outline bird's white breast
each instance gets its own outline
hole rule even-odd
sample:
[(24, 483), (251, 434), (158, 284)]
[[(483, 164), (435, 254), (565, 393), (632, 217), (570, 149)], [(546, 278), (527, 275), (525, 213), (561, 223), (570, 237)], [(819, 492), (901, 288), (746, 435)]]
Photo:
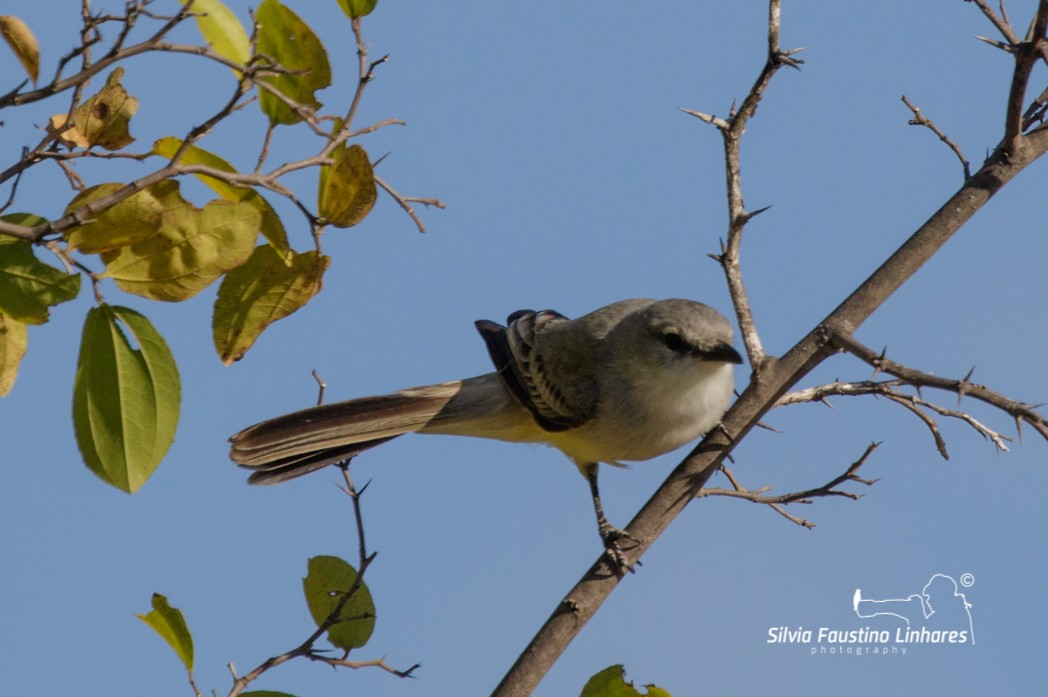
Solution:
[(597, 418), (578, 429), (550, 435), (553, 444), (578, 463), (647, 460), (675, 449), (707, 432), (719, 422), (729, 402), (733, 387), (733, 365), (721, 363), (690, 365), (687, 372), (671, 370), (653, 372), (634, 386), (630, 395), (609, 395)]

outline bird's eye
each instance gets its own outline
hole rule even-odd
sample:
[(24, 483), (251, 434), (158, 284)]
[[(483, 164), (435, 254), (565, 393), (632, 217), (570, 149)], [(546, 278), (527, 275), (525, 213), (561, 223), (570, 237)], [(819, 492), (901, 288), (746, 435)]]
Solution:
[(667, 331), (662, 334), (662, 341), (666, 347), (675, 352), (683, 352), (686, 348), (686, 344), (683, 338), (677, 332), (671, 331)]

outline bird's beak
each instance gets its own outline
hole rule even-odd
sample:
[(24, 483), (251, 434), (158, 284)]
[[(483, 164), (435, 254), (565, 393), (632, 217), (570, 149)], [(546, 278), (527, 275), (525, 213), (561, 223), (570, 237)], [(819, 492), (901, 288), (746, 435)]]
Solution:
[(743, 358), (732, 345), (722, 342), (709, 349), (703, 350), (700, 354), (703, 360), (711, 362), (722, 362), (726, 363), (739, 364), (743, 363)]

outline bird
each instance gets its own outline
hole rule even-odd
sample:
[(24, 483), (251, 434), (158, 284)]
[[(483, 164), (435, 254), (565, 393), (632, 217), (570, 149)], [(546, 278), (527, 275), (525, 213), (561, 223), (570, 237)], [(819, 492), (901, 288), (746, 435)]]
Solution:
[(700, 437), (719, 423), (733, 394), (733, 367), (744, 360), (732, 345), (732, 327), (723, 315), (703, 303), (676, 298), (663, 300), (633, 299), (618, 301), (572, 320), (553, 310), (520, 310), (509, 315), (504, 326), (486, 319), (475, 322), (496, 371), (465, 379), (405, 389), (393, 393), (319, 405), (257, 423), (231, 436), (230, 459), (250, 471), (250, 484), (277, 484), (334, 464), (344, 464), (360, 453), (406, 433), (459, 435), (554, 446), (571, 460), (587, 480), (604, 549), (618, 568), (627, 568), (620, 543), (626, 535), (607, 521), (600, 498), (597, 475), (600, 463), (616, 465), (655, 458)]

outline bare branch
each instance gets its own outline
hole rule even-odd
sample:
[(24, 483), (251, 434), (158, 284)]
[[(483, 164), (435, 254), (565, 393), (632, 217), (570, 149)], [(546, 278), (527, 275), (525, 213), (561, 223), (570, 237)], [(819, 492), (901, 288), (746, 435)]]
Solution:
[[(929, 409), (940, 415), (961, 420), (983, 437), (993, 442), (998, 450), (1008, 451), (1007, 444), (1011, 439), (986, 426), (967, 413), (939, 406), (920, 397), (897, 391), (901, 387), (919, 387), (901, 379), (880, 381), (846, 382), (839, 381), (788, 393), (779, 398), (774, 407), (803, 403), (820, 402), (832, 408), (828, 398), (832, 396), (882, 396), (912, 411), (929, 427), (935, 439), (937, 448), (945, 459), (949, 459), (945, 445), (934, 419), (921, 409)], [(962, 379), (959, 384), (967, 384), (966, 379)], [(883, 355), (878, 358), (883, 361)]]
[(415, 223), (420, 233), (425, 233), (426, 229), (419, 216), (410, 204), (417, 203), (427, 206), (433, 206), (440, 209), (444, 209), (445, 205), (439, 199), (433, 198), (427, 198), (407, 197), (403, 196), (390, 187), (384, 180), (376, 175), (375, 182), (392, 197), (411, 218)]
[[(1034, 411), (1034, 405), (1010, 399), (982, 385), (972, 383), (966, 378), (958, 380), (940, 377), (913, 369), (888, 359), (881, 353), (876, 352), (848, 336), (841, 335), (832, 337), (833, 343), (840, 348), (849, 352), (881, 372), (894, 376), (917, 388), (930, 387), (955, 393), (964, 396), (969, 396), (1007, 413), (1018, 421), (1027, 422), (1048, 441), (1048, 419)], [(957, 412), (942, 411), (925, 401), (923, 404), (941, 413), (963, 419), (974, 426), (970, 417), (962, 416)], [(986, 437), (991, 439), (999, 448), (1002, 444), (994, 437), (995, 431), (978, 429)]]
[[(185, 5), (153, 34), (145, 40), (127, 47), (117, 44), (99, 62), (91, 62), (89, 58), (85, 59), (83, 69), (65, 80), (60, 77), (61, 71), (68, 62), (77, 57), (89, 57), (89, 48), (100, 41), (101, 37), (97, 35), (96, 22), (90, 17), (85, 7), (85, 27), (82, 31), (82, 42), (80, 47), (60, 61), (57, 76), (48, 84), (29, 92), (18, 92), (0, 97), (0, 109), (10, 106), (16, 106), (42, 100), (69, 89), (80, 87), (96, 75), (118, 62), (137, 55), (151, 51), (180, 23), (191, 16), (191, 1)], [(127, 33), (123, 31), (118, 41), (122, 42)]]
[(1002, 14), (998, 15), (988, 4), (985, 0), (965, 0), (975, 4), (997, 29), (1006, 40), (1008, 44), (1013, 46), (1021, 41), (1020, 37), (1016, 33), (1007, 18), (1003, 13), (1003, 4), (1002, 7)]
[(727, 119), (722, 119), (700, 111), (680, 108), (684, 112), (718, 128), (722, 137), (725, 155), (729, 224), (726, 244), (722, 244), (721, 253), (713, 257), (721, 266), (725, 274), (742, 338), (754, 372), (759, 375), (765, 359), (765, 354), (753, 316), (740, 265), (740, 254), (743, 231), (748, 222), (763, 209), (753, 213), (746, 211), (742, 195), (740, 143), (746, 124), (755, 115), (757, 107), (776, 72), (783, 66), (798, 68), (803, 61), (793, 57), (803, 49), (783, 51), (780, 44), (781, 9), (780, 0), (770, 0), (769, 5), (767, 42), (768, 48), (765, 64), (747, 95), (738, 107), (733, 104)]
[[(1006, 128), (1003, 139), (976, 172), (878, 268), (811, 331), (779, 358), (765, 356), (747, 387), (722, 419), (723, 431), (714, 429), (684, 458), (628, 525), (625, 532), (639, 543), (627, 552), (627, 562), (639, 558), (689, 503), (736, 446), (788, 390), (840, 348), (834, 337), (848, 337), (906, 281), (914, 275), (990, 198), (1048, 150), (1048, 129), (1036, 129), (1021, 137)], [(531, 694), (544, 674), (620, 582), (603, 553), (559, 604), (493, 692), (498, 697), (521, 697)], [(738, 174), (737, 160), (733, 166), (730, 159), (738, 150), (725, 139), (725, 149), (729, 159), (729, 191), (739, 192), (731, 178)], [(1048, 439), (1048, 424), (1036, 416), (1037, 426)], [(742, 210), (741, 200), (732, 199), (731, 212)], [(777, 0), (771, 0), (772, 17), (778, 6)], [(748, 311), (735, 310), (741, 321)], [(1043, 33), (1034, 40), (1039, 45), (1045, 41)]]
[(970, 168), (970, 164), (964, 156), (961, 148), (940, 129), (928, 118), (923, 114), (919, 108), (912, 104), (906, 95), (902, 95), (902, 100), (907, 107), (912, 111), (914, 118), (909, 121), (909, 125), (916, 125), (923, 126), (929, 129), (938, 136), (940, 140), (946, 144), (954, 153), (962, 164), (965, 181), (971, 176)]
[(413, 677), (414, 671), (421, 667), (421, 663), (417, 663), (404, 670), (394, 668), (385, 662), (385, 659), (375, 659), (359, 661), (351, 661), (347, 659), (334, 658), (314, 653), (305, 656), (311, 660), (324, 663), (333, 667), (344, 667), (354, 669), (358, 669), (372, 667), (377, 667), (398, 677), (403, 678), (408, 678)]
[(695, 498), (702, 498), (710, 496), (723, 496), (741, 499), (768, 506), (781, 515), (796, 524), (809, 529), (815, 527), (814, 523), (789, 513), (782, 507), (792, 503), (811, 504), (814, 498), (836, 496), (857, 500), (860, 495), (836, 488), (842, 484), (852, 481), (872, 487), (879, 479), (870, 480), (859, 477), (856, 473), (865, 463), (871, 454), (880, 446), (875, 442), (869, 445), (859, 459), (851, 464), (845, 472), (819, 487), (807, 490), (775, 496), (764, 495), (771, 487), (763, 487), (757, 491), (749, 490), (742, 486), (731, 472), (722, 465), (720, 469), (726, 476), (732, 485), (733, 489), (711, 488), (702, 488), (695, 494)]

